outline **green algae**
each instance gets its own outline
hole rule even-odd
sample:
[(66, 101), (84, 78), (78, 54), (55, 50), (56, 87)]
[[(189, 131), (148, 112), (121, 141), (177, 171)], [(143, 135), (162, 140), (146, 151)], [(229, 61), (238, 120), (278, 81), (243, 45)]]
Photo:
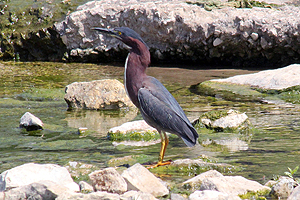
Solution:
[(281, 5), (271, 3), (267, 3), (263, 1), (247, 0), (229, 0), (226, 2), (218, 0), (195, 0), (193, 1), (186, 1), (186, 3), (190, 4), (194, 4), (203, 7), (205, 10), (210, 11), (214, 9), (219, 9), (227, 7), (242, 8), (251, 8), (255, 7), (268, 8), (276, 8), (280, 6)]
[(233, 101), (261, 101), (262, 98), (266, 96), (266, 94), (263, 94), (259, 92), (247, 85), (234, 84), (230, 83), (211, 81), (205, 81), (190, 89), (194, 92), (198, 94), (212, 96), (216, 97), (217, 96), (226, 100)]
[(147, 141), (160, 139), (160, 134), (156, 131), (130, 131), (125, 133), (119, 132), (114, 132), (116, 133), (109, 132), (108, 135), (108, 139), (112, 141), (130, 141), (128, 140), (135, 141)]
[[(22, 60), (33, 60), (37, 59), (44, 60), (49, 60), (48, 56), (52, 55), (54, 59), (62, 60), (66, 49), (55, 31), (51, 28), (54, 23), (62, 19), (71, 12), (75, 10), (78, 5), (88, 2), (88, 0), (74, 0), (70, 1), (66, 0), (65, 1), (57, 0), (48, 1), (18, 0), (2, 0), (0, 3), (0, 28), (1, 32), (0, 39), (1, 46), (0, 59), (5, 60), (13, 60), (17, 61)], [(45, 50), (39, 49), (38, 46), (43, 46)]]

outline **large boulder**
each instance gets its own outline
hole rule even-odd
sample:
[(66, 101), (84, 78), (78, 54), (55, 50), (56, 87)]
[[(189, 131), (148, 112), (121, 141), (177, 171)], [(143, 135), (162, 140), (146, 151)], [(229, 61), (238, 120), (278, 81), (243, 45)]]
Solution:
[(275, 9), (254, 7), (250, 9), (244, 9), (228, 7), (207, 11), (201, 6), (183, 1), (175, 1), (163, 0), (158, 2), (133, 0), (128, 2), (117, 0), (108, 1), (103, 0), (89, 2), (78, 7), (76, 11), (67, 16), (64, 20), (54, 25), (55, 29), (59, 32), (64, 43), (70, 51), (70, 57), (75, 59), (82, 60), (88, 56), (97, 60), (106, 57), (114, 56), (114, 59), (122, 55), (122, 59), (126, 56), (124, 52), (125, 46), (117, 40), (105, 35), (100, 35), (91, 27), (114, 27), (127, 26), (138, 32), (150, 48), (154, 59), (158, 60), (179, 61), (197, 61), (237, 65), (248, 65), (257, 66), (269, 64), (280, 65), (295, 62), (299, 56), (299, 39), (300, 7), (285, 6)]
[(97, 80), (89, 82), (75, 82), (67, 86), (65, 90), (66, 93), (64, 98), (70, 108), (98, 109), (114, 109), (128, 106), (133, 107), (134, 106), (130, 100), (127, 95), (123, 84), (117, 80), (106, 79), (108, 80)]
[(4, 179), (6, 187), (6, 190), (9, 189), (28, 185), (36, 182), (43, 181), (50, 181), (55, 183), (58, 185), (62, 185), (70, 190), (75, 192), (79, 191), (79, 186), (73, 180), (67, 169), (58, 165), (52, 164), (42, 164), (28, 163), (5, 171), (1, 175)]

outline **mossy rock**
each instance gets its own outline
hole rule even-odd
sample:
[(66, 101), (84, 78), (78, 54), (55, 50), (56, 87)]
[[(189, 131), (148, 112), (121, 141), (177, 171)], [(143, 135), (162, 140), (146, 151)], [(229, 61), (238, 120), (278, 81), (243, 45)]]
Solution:
[(197, 94), (203, 95), (206, 96), (211, 96), (226, 99), (224, 100), (235, 101), (239, 101), (243, 102), (247, 101), (254, 102), (261, 102), (264, 97), (268, 96), (267, 94), (257, 91), (256, 88), (251, 87), (247, 85), (243, 85), (230, 83), (213, 81), (206, 81), (191, 87), (191, 91)]
[(110, 132), (108, 134), (108, 139), (112, 141), (147, 141), (160, 139), (160, 134), (156, 131), (130, 131), (125, 133), (121, 132), (114, 132), (116, 133)]
[(150, 169), (151, 172), (156, 174), (175, 175), (185, 176), (192, 177), (196, 175), (194, 174), (198, 174), (211, 170), (216, 170), (222, 173), (228, 174), (242, 170), (242, 168), (234, 166), (229, 164), (223, 163), (218, 163), (215, 159), (211, 158), (210, 159), (206, 156), (203, 156), (198, 159), (182, 159), (176, 160), (169, 165), (161, 166), (156, 168)]
[(240, 113), (239, 111), (233, 110), (216, 110), (218, 111), (213, 110), (215, 111), (210, 111), (205, 113), (199, 117), (200, 118), (193, 123), (193, 125), (197, 128), (195, 129), (200, 129), (204, 127), (211, 130), (214, 130), (214, 132), (218, 132), (237, 133), (242, 133), (246, 135), (249, 135), (249, 131), (252, 127), (247, 115), (244, 113)]

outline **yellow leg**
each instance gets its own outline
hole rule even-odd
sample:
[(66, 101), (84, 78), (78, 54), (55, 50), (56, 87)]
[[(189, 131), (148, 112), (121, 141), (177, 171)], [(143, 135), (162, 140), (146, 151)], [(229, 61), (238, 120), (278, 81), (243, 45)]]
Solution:
[(160, 132), (161, 140), (161, 147), (159, 156), (159, 160), (157, 164), (149, 166), (148, 169), (150, 168), (154, 168), (159, 166), (168, 165), (172, 163), (170, 161), (164, 162), (163, 161), (163, 160), (165, 153), (167, 147), (169, 143), (169, 140), (165, 132)]

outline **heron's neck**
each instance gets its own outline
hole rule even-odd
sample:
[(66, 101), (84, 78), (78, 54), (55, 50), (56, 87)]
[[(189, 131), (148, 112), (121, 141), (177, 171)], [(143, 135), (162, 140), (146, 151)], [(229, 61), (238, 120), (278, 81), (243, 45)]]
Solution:
[(139, 107), (137, 97), (138, 91), (142, 86), (143, 88), (143, 81), (147, 75), (146, 74), (146, 70), (150, 63), (150, 53), (147, 47), (142, 43), (138, 43), (138, 47), (136, 48), (132, 48), (126, 60), (125, 67), (124, 80), (126, 91), (128, 95), (134, 104), (138, 107)]

